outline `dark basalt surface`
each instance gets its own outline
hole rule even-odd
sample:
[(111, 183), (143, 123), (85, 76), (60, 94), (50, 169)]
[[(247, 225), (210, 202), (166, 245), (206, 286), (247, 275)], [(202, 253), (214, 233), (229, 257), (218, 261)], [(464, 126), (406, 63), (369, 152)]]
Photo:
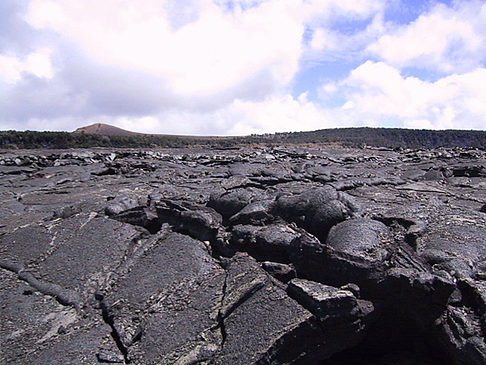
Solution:
[(187, 365), (192, 364), (425, 364), (477, 365), (486, 363), (486, 151), (474, 149), (443, 149), (431, 150), (330, 149), (291, 147), (220, 150), (94, 150), (0, 152), (0, 364), (89, 364), (114, 363)]

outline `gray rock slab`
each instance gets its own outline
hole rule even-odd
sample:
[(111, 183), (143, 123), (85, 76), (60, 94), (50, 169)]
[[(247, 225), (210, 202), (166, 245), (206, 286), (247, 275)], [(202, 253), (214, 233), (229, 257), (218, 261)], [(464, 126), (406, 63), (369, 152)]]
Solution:
[(136, 363), (151, 364), (169, 364), (184, 363), (184, 358), (198, 357), (210, 357), (220, 346), (220, 333), (218, 329), (217, 317), (223, 294), (224, 271), (208, 253), (205, 245), (201, 242), (184, 235), (173, 233), (161, 239), (132, 266), (129, 275), (120, 279), (112, 293), (108, 293), (104, 301), (108, 315), (112, 318), (114, 328), (128, 352), (129, 357)]
[(123, 355), (116, 346), (111, 336), (111, 330), (109, 326), (102, 322), (88, 322), (84, 321), (71, 331), (67, 333), (62, 333), (50, 342), (30, 355), (24, 358), (26, 363), (39, 365), (50, 364), (48, 365), (64, 364), (68, 365), (89, 364), (116, 363), (125, 363)]
[(4, 235), (0, 245), (0, 259), (7, 260), (11, 262), (26, 265), (40, 258), (47, 253), (52, 247), (53, 236), (46, 227), (35, 223), (24, 227), (20, 227), (12, 232)]
[(102, 217), (78, 216), (63, 221), (52, 229), (53, 238), (59, 232), (54, 251), (39, 264), (37, 269), (43, 280), (57, 284), (67, 288), (83, 291), (86, 286), (90, 285), (95, 287), (103, 282), (106, 275), (115, 269), (121, 263), (126, 251), (133, 239), (140, 234), (133, 226)]
[(41, 348), (46, 346), (54, 339), (60, 337), (59, 332), (68, 329), (80, 321), (80, 316), (74, 309), (60, 305), (54, 298), (41, 294), (24, 282), (17, 279), (15, 274), (1, 270), (0, 275), (2, 285), (0, 289), (0, 363), (7, 364), (19, 364), (32, 363), (32, 353)]
[(486, 277), (486, 217), (482, 214), (478, 212), (466, 210), (459, 214), (453, 211), (445, 211), (436, 217), (429, 223), (427, 232), (423, 235), (419, 241), (419, 248), (420, 254), (433, 268), (435, 272), (445, 271), (454, 277), (459, 278), (479, 278)]
[(323, 356), (320, 347), (322, 343), (322, 332), (314, 316), (286, 294), (284, 290), (272, 283), (264, 272), (254, 260), (245, 254), (237, 254), (229, 263), (227, 271), (226, 288), (222, 306), (224, 321), (224, 340), (221, 352), (215, 360), (214, 364), (277, 364), (289, 362), (302, 363), (311, 363)]

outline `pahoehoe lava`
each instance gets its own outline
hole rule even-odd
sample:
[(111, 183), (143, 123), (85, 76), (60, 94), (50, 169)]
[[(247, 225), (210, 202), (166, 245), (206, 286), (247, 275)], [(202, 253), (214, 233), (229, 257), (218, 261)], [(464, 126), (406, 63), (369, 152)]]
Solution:
[(485, 365), (486, 359), (486, 151), (479, 149), (394, 150), (371, 148), (354, 149), (293, 146), (278, 147), (245, 147), (228, 150), (202, 149), (120, 149), (3, 151), (0, 155), (0, 299), (0, 364), (87, 364), (110, 363), (153, 364), (312, 364), (329, 365), (360, 364)]

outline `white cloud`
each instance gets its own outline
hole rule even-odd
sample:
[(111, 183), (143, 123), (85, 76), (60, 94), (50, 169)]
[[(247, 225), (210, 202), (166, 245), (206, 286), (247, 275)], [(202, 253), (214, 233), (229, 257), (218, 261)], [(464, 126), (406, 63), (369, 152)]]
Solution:
[(372, 17), (377, 13), (381, 12), (386, 6), (386, 2), (379, 0), (369, 0), (365, 1), (359, 0), (308, 0), (303, 2), (306, 8), (306, 16), (311, 22), (314, 21), (318, 23), (333, 21), (337, 18), (358, 19), (364, 19)]
[(9, 57), (0, 55), (0, 75), (5, 81), (10, 82), (15, 82), (21, 78), (22, 62), (17, 59), (18, 58), (13, 57)]
[(15, 57), (0, 55), (0, 77), (9, 83), (14, 83), (22, 78), (22, 73), (25, 72), (32, 74), (40, 78), (53, 78), (53, 70), (50, 58), (51, 50), (47, 48), (43, 48), (31, 53), (23, 60)]
[[(383, 9), (370, 7), (374, 12), (365, 12), (359, 15), (359, 18), (364, 18), (366, 26), (350, 33), (343, 32), (339, 25), (339, 20), (344, 20), (349, 21), (347, 12), (339, 13), (327, 20), (315, 26), (313, 29), (312, 37), (309, 43), (309, 47), (305, 48), (304, 58), (313, 62), (326, 62), (340, 60), (350, 61), (362, 57), (364, 49), (371, 43), (376, 41), (385, 31), (385, 26), (383, 18)], [(337, 21), (337, 25), (332, 24)]]
[[(246, 135), (254, 133), (266, 133), (311, 130), (349, 126), (387, 126), (434, 129), (484, 129), (486, 124), (486, 94), (483, 89), (486, 82), (486, 68), (480, 68), (467, 73), (448, 76), (434, 82), (426, 82), (414, 77), (405, 77), (395, 68), (382, 62), (367, 61), (352, 71), (345, 80), (334, 83), (328, 83), (321, 86), (328, 96), (336, 95), (344, 100), (340, 107), (325, 107), (316, 102), (308, 100), (307, 92), (296, 98), (286, 93), (277, 94), (258, 101), (236, 99), (222, 107), (208, 111), (184, 110), (173, 108), (141, 116), (97, 115), (88, 122), (101, 122), (113, 124), (126, 129), (149, 133), (183, 134), (190, 135)], [(73, 125), (80, 126), (87, 123), (84, 118), (69, 117), (50, 120), (51, 126)], [(29, 125), (41, 124), (43, 130), (49, 121), (31, 118)]]
[[(384, 19), (389, 2), (379, 0), (141, 0), (136, 2), (123, 0), (28, 0), (30, 4), (23, 27), (31, 38), (35, 30), (35, 41), (14, 51), (25, 56), (0, 55), (0, 108), (4, 114), (1, 126), (11, 126), (14, 122), (31, 129), (74, 129), (78, 126), (95, 122), (111, 123), (127, 129), (151, 133), (217, 135), (306, 130), (346, 126), (379, 125), (427, 128), (486, 128), (485, 72), (486, 4), (478, 0), (454, 2), (454, 6), (436, 5), (409, 25), (398, 26)], [(440, 69), (445, 75), (435, 82), (427, 82), (415, 77), (405, 77), (402, 67)], [(323, 68), (313, 81), (303, 68), (309, 59), (317, 69), (320, 63), (330, 64), (329, 74)], [(343, 72), (347, 64), (362, 62), (367, 58), (375, 59), (353, 69), (343, 81), (337, 81), (333, 71)], [(322, 80), (320, 90), (309, 90), (297, 97), (291, 95), (291, 88), (300, 82), (298, 89), (306, 91), (305, 84), (314, 85)], [(56, 55), (56, 75), (51, 62), (51, 53)], [(321, 101), (308, 100), (315, 94), (323, 96)], [(337, 60), (346, 61), (339, 65), (331, 64)], [(293, 79), (304, 74), (303, 80)]]
[(338, 1), (333, 1), (334, 5), (342, 11), (353, 14), (359, 17), (368, 17), (374, 14), (383, 10), (386, 5), (386, 2), (377, 0), (361, 1), (363, 0), (342, 0)]
[[(193, 0), (187, 2), (148, 0), (129, 2), (122, 0), (83, 0), (32, 0), (26, 18), (31, 25), (39, 29), (54, 30), (82, 48), (90, 58), (107, 65), (145, 72), (165, 79), (174, 93), (184, 95), (209, 95), (231, 89), (235, 99), (243, 97), (238, 92), (238, 85), (263, 73), (271, 80), (277, 89), (286, 87), (298, 71), (303, 49), (302, 41), (306, 25), (316, 30), (312, 46), (315, 50), (336, 50), (346, 43), (348, 48), (359, 36), (348, 39), (330, 31), (325, 25), (339, 18), (367, 19), (383, 11), (385, 5), (382, 1), (338, 0)], [(365, 41), (361, 38), (360, 45)]]
[(196, 19), (175, 30), (170, 26), (168, 10), (159, 1), (151, 0), (128, 2), (121, 0), (85, 0), (81, 2), (76, 0), (32, 0), (27, 20), (37, 28), (52, 29), (80, 45), (89, 56), (103, 64), (146, 72), (166, 79), (174, 92), (182, 94), (211, 94), (234, 86), (263, 70), (267, 70), (277, 85), (287, 84), (297, 71), (303, 31), (302, 16), (298, 0), (276, 0), (265, 2), (256, 7), (234, 13), (229, 13), (209, 0), (202, 0), (198, 3), (200, 11)]
[[(118, 125), (122, 128), (127, 130), (140, 132), (143, 133), (157, 133), (160, 126), (160, 121), (157, 117), (153, 116), (145, 116), (138, 118), (129, 118), (125, 117), (117, 118), (115, 122)], [(111, 120), (110, 123), (114, 123)]]
[(311, 130), (326, 128), (331, 125), (320, 108), (315, 103), (307, 101), (306, 96), (302, 95), (296, 99), (289, 95), (276, 96), (261, 102), (253, 102), (236, 100), (231, 107), (231, 113), (237, 114), (242, 116), (240, 122), (233, 126), (232, 132), (236, 134), (266, 133)]
[(377, 56), (386, 62), (399, 68), (408, 67), (424, 67), (445, 72), (464, 72), (479, 66), (486, 58), (484, 50), (486, 45), (486, 3), (482, 1), (457, 1), (453, 7), (448, 7), (442, 4), (438, 4), (427, 13), (421, 15), (413, 22), (407, 25), (399, 26), (380, 37), (377, 41), (369, 45), (367, 49), (370, 53)]
[(327, 35), (329, 34), (325, 29), (321, 28), (318, 28), (314, 30), (314, 32), (310, 45), (313, 50), (321, 50), (325, 47), (330, 48), (334, 48), (335, 44), (334, 40), (330, 37)]
[(277, 95), (261, 101), (248, 101), (237, 99), (225, 107), (211, 112), (204, 113), (182, 112), (174, 110), (163, 112), (154, 117), (130, 118), (121, 118), (111, 121), (123, 128), (151, 133), (156, 133), (163, 129), (163, 133), (172, 134), (205, 135), (248, 135), (254, 133), (266, 133), (321, 129), (332, 126), (325, 113), (318, 105), (307, 100), (305, 93), (296, 99), (287, 94)]
[[(346, 100), (342, 108), (353, 115), (372, 120), (391, 123), (408, 127), (415, 127), (441, 129), (455, 128), (460, 129), (484, 129), (486, 125), (486, 95), (484, 87), (486, 83), (486, 68), (479, 68), (467, 73), (447, 76), (434, 82), (426, 82), (414, 77), (403, 77), (397, 69), (382, 62), (367, 61), (352, 71), (347, 79), (334, 85), (336, 92), (341, 93), (345, 96)], [(325, 85), (326, 90), (331, 90), (331, 86)]]

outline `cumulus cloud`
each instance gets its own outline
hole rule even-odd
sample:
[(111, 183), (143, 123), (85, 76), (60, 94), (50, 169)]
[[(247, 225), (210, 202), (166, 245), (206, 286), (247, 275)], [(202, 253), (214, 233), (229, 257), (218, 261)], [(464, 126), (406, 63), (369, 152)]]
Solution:
[(320, 62), (328, 60), (342, 60), (347, 61), (359, 59), (363, 56), (363, 51), (370, 43), (375, 41), (385, 30), (382, 11), (374, 14), (365, 27), (349, 34), (341, 32), (339, 29), (335, 29), (330, 25), (325, 25), (321, 27), (316, 27), (313, 31), (312, 37), (308, 47), (305, 51), (304, 58), (314, 62)]
[[(11, 85), (0, 85), (3, 94), (9, 96), (0, 100), (5, 111), (5, 122), (14, 120), (33, 125), (35, 120), (56, 119), (51, 125), (59, 125), (64, 118), (66, 126), (78, 117), (117, 121), (159, 118), (159, 131), (165, 130), (164, 120), (186, 115), (192, 119), (176, 125), (187, 125), (184, 132), (219, 131), (222, 124), (215, 122), (223, 117), (231, 120), (229, 111), (235, 102), (258, 103), (284, 91), (298, 70), (302, 49), (302, 39), (306, 20), (323, 10), (321, 2), (306, 3), (300, 0), (224, 1), (192, 0), (188, 2), (145, 0), (136, 4), (120, 0), (106, 0), (101, 3), (93, 0), (30, 0), (25, 16), (27, 23), (55, 47), (56, 71), (49, 82), (37, 79), (49, 73), (32, 72), (34, 77), (20, 78), (23, 71), (33, 69), (14, 57), (2, 58), (4, 79), (8, 78)], [(210, 127), (201, 128), (191, 121), (200, 113), (202, 120), (208, 115), (219, 116), (207, 121)], [(358, 3), (348, 2), (340, 6), (347, 12), (363, 12)], [(332, 6), (333, 1), (326, 1), (327, 7)], [(233, 130), (230, 123), (226, 130)]]
[(461, 1), (455, 2), (453, 8), (439, 3), (428, 12), (421, 15), (410, 24), (393, 27), (387, 34), (383, 34), (379, 39), (368, 46), (367, 51), (392, 65), (399, 68), (408, 67), (423, 67), (441, 71), (446, 73), (453, 72), (463, 72), (481, 65), (486, 59), (486, 55), (484, 51), (486, 44), (486, 2), (476, 1)]
[(367, 61), (352, 71), (350, 76), (332, 88), (328, 84), (325, 89), (329, 91), (338, 90), (344, 91), (346, 100), (341, 108), (353, 115), (359, 115), (370, 120), (396, 124), (401, 123), (404, 127), (421, 128), (446, 129), (452, 128), (473, 129), (484, 129), (486, 117), (486, 94), (483, 89), (486, 82), (486, 68), (478, 68), (467, 73), (450, 75), (433, 82), (423, 81), (415, 77), (405, 77), (394, 67), (382, 62)]
[[(221, 135), (248, 135), (254, 133), (266, 133), (308, 130), (313, 130), (321, 128), (332, 127), (331, 121), (327, 118), (324, 111), (316, 104), (307, 100), (305, 93), (296, 99), (287, 93), (273, 96), (261, 101), (251, 101), (236, 99), (225, 107), (217, 110), (205, 112), (176, 111), (162, 112), (154, 117), (130, 118), (120, 118), (116, 122), (124, 128), (141, 130), (148, 133), (156, 132), (162, 123), (165, 133), (174, 134)], [(186, 123), (190, 120), (191, 124)]]
[(331, 24), (340, 18), (342, 19), (355, 20), (364, 19), (372, 17), (377, 13), (382, 12), (386, 6), (386, 2), (379, 0), (370, 0), (366, 1), (358, 0), (304, 0), (306, 15), (310, 24)]
[(0, 55), (0, 77), (2, 78), (7, 82), (12, 83), (20, 80), (23, 72), (29, 73), (41, 78), (53, 78), (53, 72), (50, 58), (51, 50), (47, 48), (44, 48), (30, 54), (23, 60), (21, 60), (16, 57), (11, 57)]
[(42, 29), (52, 29), (80, 45), (89, 56), (103, 64), (145, 72), (164, 78), (175, 93), (186, 95), (210, 94), (232, 87), (264, 69), (269, 71), (267, 76), (272, 78), (275, 83), (282, 84), (289, 82), (297, 70), (303, 30), (298, 1), (289, 0), (267, 1), (257, 7), (231, 14), (211, 1), (201, 0), (195, 9), (200, 9), (192, 21), (174, 30), (170, 24), (170, 8), (162, 6), (160, 1), (146, 0), (137, 3), (118, 0), (105, 0), (101, 2), (94, 0), (66, 0), (62, 1), (44, 0), (33, 0), (30, 5), (28, 19), (32, 26)]

